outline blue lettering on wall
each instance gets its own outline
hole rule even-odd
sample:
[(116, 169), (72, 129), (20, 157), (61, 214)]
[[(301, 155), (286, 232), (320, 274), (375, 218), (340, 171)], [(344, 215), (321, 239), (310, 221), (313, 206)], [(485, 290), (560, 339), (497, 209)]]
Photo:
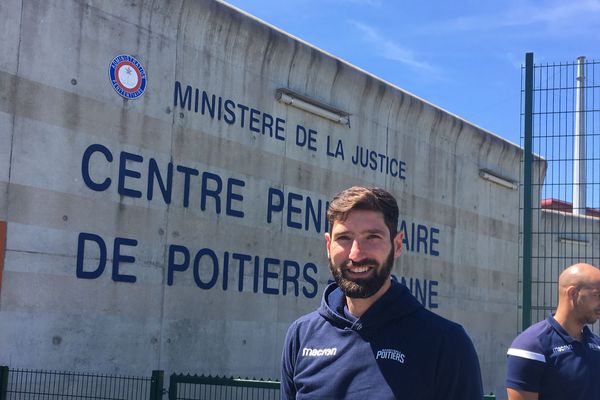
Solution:
[(252, 256), (246, 254), (242, 254), (234, 253), (232, 256), (233, 259), (239, 262), (238, 279), (238, 291), (243, 291), (244, 278), (245, 270), (245, 265), (246, 263), (251, 261), (252, 260)]
[(139, 163), (143, 162), (143, 157), (139, 155), (126, 152), (121, 152), (120, 156), (119, 169), (118, 194), (129, 197), (138, 198), (142, 197), (142, 193), (138, 190), (128, 188), (125, 184), (125, 178), (129, 177), (137, 179), (141, 178), (141, 173), (136, 170), (128, 169), (128, 161)]
[(245, 183), (244, 181), (232, 178), (227, 179), (227, 186), (226, 207), (226, 214), (232, 216), (243, 218), (244, 216), (244, 212), (233, 208), (233, 201), (240, 202), (240, 204), (243, 200), (243, 195), (240, 193), (236, 193), (233, 189), (245, 187)]
[[(175, 107), (179, 106), (185, 110), (186, 105), (189, 112), (191, 110), (192, 100), (192, 87), (188, 85), (185, 90), (185, 94), (182, 94), (181, 89), (181, 85), (179, 81), (175, 81), (174, 102)], [(197, 105), (196, 107), (197, 110)], [(196, 103), (197, 104), (197, 100)]]
[(134, 247), (138, 244), (137, 240), (117, 237), (114, 241), (112, 280), (116, 282), (126, 282), (135, 283), (137, 278), (133, 275), (123, 274), (119, 272), (119, 267), (121, 263), (135, 263), (135, 257), (128, 255), (121, 254), (121, 246), (125, 246)]
[(90, 160), (91, 156), (95, 153), (102, 153), (106, 159), (109, 163), (113, 161), (113, 156), (109, 149), (99, 144), (92, 144), (85, 150), (82, 159), (82, 166), (81, 171), (83, 180), (87, 187), (95, 191), (103, 191), (109, 189), (111, 182), (111, 178), (107, 177), (100, 183), (95, 182), (91, 177), (89, 169), (90, 165)]
[(193, 168), (189, 168), (184, 166), (179, 165), (176, 167), (177, 171), (183, 174), (184, 179), (183, 208), (188, 208), (189, 204), (190, 182), (191, 176), (199, 176), (199, 171)]
[[(107, 249), (104, 241), (100, 236), (90, 233), (85, 233), (81, 232), (78, 237), (77, 259), (76, 264), (76, 274), (77, 278), (86, 279), (96, 279), (103, 273), (106, 265), (107, 255)], [(84, 270), (84, 260), (86, 241), (90, 246), (92, 242), (97, 246), (99, 253), (98, 264), (96, 265), (94, 270)]]
[[(275, 295), (279, 294), (278, 284), (279, 278), (279, 274), (274, 271), (269, 269), (269, 266), (272, 265), (280, 269), (280, 260), (272, 258), (264, 258), (263, 282), (263, 286), (262, 284), (264, 294), (270, 294)], [(269, 286), (270, 281), (274, 286)]]
[(368, 149), (359, 145), (357, 145), (354, 153), (351, 159), (352, 163), (363, 168), (368, 169), (403, 180), (406, 180), (406, 164), (404, 161), (391, 157), (386, 154), (379, 153), (373, 150)]
[[(187, 270), (189, 266), (190, 258), (190, 254), (188, 249), (184, 246), (174, 245), (170, 245), (168, 253), (167, 278), (167, 285), (169, 286), (173, 285), (174, 281), (174, 272), (183, 272)], [(183, 257), (183, 262), (176, 262), (177, 253), (182, 259)]]
[[(76, 265), (76, 277), (83, 279), (95, 279), (100, 277), (104, 272), (107, 262), (107, 247), (105, 242), (99, 235), (83, 232), (78, 235), (78, 239)], [(132, 263), (136, 261), (134, 256), (122, 254), (121, 246), (137, 247), (137, 240), (125, 238), (115, 237), (113, 245), (112, 276), (112, 280), (116, 282), (123, 282), (136, 283), (136, 276), (132, 275), (123, 274), (119, 272), (120, 263)], [(87, 270), (84, 264), (86, 248), (86, 246), (96, 246), (99, 253), (98, 261), (93, 270)], [(93, 259), (89, 261), (97, 262)]]
[(437, 296), (438, 296), (437, 287), (439, 283), (438, 281), (434, 280), (401, 277), (400, 280), (393, 274), (391, 278), (406, 286), (419, 302), (424, 306), (430, 309), (435, 309), (439, 307)]
[(202, 175), (202, 186), (204, 189), (201, 194), (201, 199), (200, 206), (202, 211), (206, 211), (206, 201), (208, 197), (213, 198), (214, 202), (214, 208), (217, 214), (221, 214), (221, 204), (220, 197), (222, 189), (222, 181), (219, 175), (208, 172), (204, 172)]
[[(222, 283), (221, 288), (225, 291), (229, 290), (228, 282), (231, 276), (236, 276), (238, 281), (237, 290), (241, 292), (250, 289), (254, 293), (260, 293), (274, 295), (284, 295), (292, 294), (297, 297), (302, 293), (307, 298), (314, 298), (318, 291), (318, 284), (315, 278), (318, 270), (315, 264), (311, 263), (302, 264), (293, 260), (282, 260), (277, 258), (254, 256), (247, 254), (225, 251), (221, 257), (214, 251), (208, 248), (203, 248), (195, 252), (193, 270), (194, 282), (198, 288), (206, 290), (213, 289), (221, 275)], [(192, 251), (184, 246), (173, 244), (168, 246), (167, 286), (174, 286), (177, 275), (186, 273), (189, 267)], [(244, 278), (249, 271), (252, 275), (252, 288), (246, 288)], [(282, 291), (279, 290), (279, 280), (283, 282)], [(304, 281), (299, 280), (301, 272)], [(239, 274), (234, 274), (236, 269)], [(247, 266), (253, 270), (247, 270)], [(290, 284), (293, 289), (289, 290)]]
[[(167, 205), (172, 203), (173, 198), (186, 209), (192, 204), (197, 204), (202, 211), (211, 210), (221, 215), (223, 202), (226, 215), (243, 219), (244, 213), (240, 206), (244, 198), (243, 189), (246, 185), (245, 181), (231, 177), (225, 178), (215, 173), (207, 171), (201, 173), (196, 169), (181, 165), (174, 166), (170, 161), (165, 167), (161, 167), (155, 159), (150, 158), (146, 165), (142, 155), (122, 151), (119, 155), (118, 176), (118, 193), (124, 197), (141, 198), (143, 193), (135, 187), (145, 186), (147, 201), (154, 201), (157, 186), (159, 193), (158, 199)], [(109, 149), (99, 144), (92, 144), (83, 152), (81, 173), (83, 180), (87, 187), (95, 191), (106, 191), (112, 186), (112, 178), (103, 176), (103, 180), (92, 178), (93, 174), (90, 170), (90, 159), (97, 153), (103, 154), (107, 164), (105, 170), (110, 171), (108, 167), (113, 161), (113, 156)], [(199, 186), (200, 198), (194, 203), (190, 203), (190, 190), (193, 185)], [(173, 192), (173, 179), (180, 179), (183, 183), (181, 193)]]
[[(286, 141), (286, 120), (272, 115), (258, 109), (204, 90), (183, 84), (176, 80), (174, 85), (173, 100), (173, 107), (202, 115), (216, 121), (223, 121), (229, 125), (241, 128), (255, 136), (259, 135), (281, 141)], [(407, 180), (407, 163), (395, 155), (367, 148), (361, 145), (357, 145), (349, 151), (351, 156), (349, 160), (354, 166), (390, 176), (400, 180)], [(312, 152), (318, 151), (318, 131), (296, 123), (294, 145)], [(325, 135), (325, 155), (345, 162), (344, 140)]]
[(439, 256), (439, 251), (437, 250), (437, 246), (439, 243), (439, 237), (440, 229), (433, 227), (432, 226), (430, 230), (429, 253), (434, 256)]
[(296, 229), (302, 229), (302, 224), (294, 220), (294, 215), (301, 214), (302, 209), (294, 205), (295, 201), (296, 203), (302, 200), (302, 196), (292, 192), (288, 192), (287, 211), (287, 220), (286, 218), (287, 226)]
[[(318, 267), (312, 262), (302, 263), (295, 260), (283, 259), (227, 251), (220, 253), (206, 247), (195, 251), (183, 245), (169, 244), (167, 251), (167, 286), (174, 286), (179, 276), (189, 275), (190, 266), (194, 284), (201, 290), (215, 290), (220, 279), (223, 292), (230, 290), (229, 285), (230, 277), (236, 277), (238, 282), (234, 287), (238, 292), (249, 291), (269, 295), (277, 295), (314, 298), (320, 289), (317, 281)], [(76, 264), (76, 277), (82, 279), (97, 279), (103, 275), (108, 261), (106, 241), (97, 234), (82, 232), (78, 236)], [(438, 308), (438, 281), (434, 280), (402, 277), (399, 279), (392, 274), (392, 279), (398, 281), (407, 287), (420, 303), (431, 309)], [(126, 254), (125, 247), (135, 248), (138, 244), (136, 239), (116, 237), (113, 244), (112, 281), (134, 283), (138, 280), (135, 275), (121, 273), (120, 268), (123, 263), (135, 263), (135, 257)], [(246, 287), (245, 277), (251, 275), (252, 287)], [(86, 253), (91, 251), (94, 246), (93, 256), (86, 259)]]
[(399, 231), (404, 234), (403, 241), (403, 250), (419, 253), (426, 254), (437, 257), (440, 256), (439, 247), (439, 239), (440, 229), (436, 227), (430, 227), (421, 224), (409, 223), (405, 220), (401, 220), (399, 226)]
[(149, 162), (149, 167), (148, 172), (149, 176), (148, 180), (147, 197), (148, 201), (152, 200), (154, 191), (154, 181), (156, 180), (160, 188), (161, 193), (165, 204), (170, 204), (171, 202), (173, 174), (173, 165), (170, 161), (167, 166), (167, 174), (166, 183), (163, 179), (161, 174), (157, 163), (155, 159), (151, 158)]
[[(153, 158), (123, 151), (115, 158), (108, 148), (100, 144), (92, 144), (83, 152), (81, 167), (82, 180), (89, 189), (99, 192), (106, 191), (117, 181), (116, 191), (123, 197), (141, 198), (144, 194), (148, 201), (180, 204), (185, 208), (193, 206), (219, 214), (224, 210), (226, 215), (244, 219), (243, 205), (246, 184), (243, 180), (168, 162), (161, 164)], [(219, 281), (223, 291), (229, 290), (230, 276), (237, 277), (237, 290), (264, 294), (315, 297), (318, 291), (317, 268), (315, 264), (226, 251), (222, 254), (206, 248), (193, 252), (186, 246), (168, 245), (167, 286), (174, 285), (177, 275), (191, 273), (197, 287), (204, 290), (214, 289)], [(319, 234), (330, 230), (326, 215), (328, 201), (313, 196), (269, 187), (267, 191), (267, 223), (271, 224), (275, 220), (288, 229), (309, 231)], [(96, 279), (103, 275), (108, 262), (108, 244), (98, 235), (83, 232), (78, 236), (76, 268), (76, 277), (83, 279)], [(440, 256), (440, 228), (402, 220), (398, 230), (404, 233), (403, 246), (405, 250), (435, 257)], [(126, 249), (138, 246), (137, 240), (117, 237), (113, 241), (111, 277), (113, 281), (135, 283), (138, 277), (123, 272), (124, 264), (136, 262)], [(431, 308), (437, 308), (437, 281), (402, 280), (419, 300)], [(232, 117), (227, 112), (227, 102), (208, 96), (200, 106), (217, 118)], [(265, 134), (277, 136), (277, 119), (263, 113)], [(243, 106), (240, 116), (250, 115), (248, 124), (254, 125), (253, 131), (259, 127), (259, 115), (256, 110)], [(301, 130), (297, 139), (307, 147), (312, 147), (311, 130)], [(371, 153), (366, 168), (380, 167), (384, 159)], [(176, 98), (182, 102), (187, 101), (187, 91)], [(95, 257), (84, 257), (93, 248)], [(246, 287), (247, 276), (251, 276), (251, 287)], [(101, 172), (90, 170), (97, 165), (101, 166)], [(196, 198), (191, 198), (191, 193), (197, 193)], [(118, 162), (117, 168), (110, 165)]]
[(254, 133), (280, 141), (285, 141), (285, 120), (271, 115), (262, 111), (235, 101), (201, 91), (198, 88), (194, 89), (188, 84), (184, 89), (180, 82), (176, 80), (174, 90), (173, 105), (182, 109), (199, 113), (212, 119), (221, 120), (225, 121), (228, 125), (237, 125), (241, 128), (245, 128)]
[[(287, 295), (288, 289), (288, 284), (291, 283), (293, 287), (294, 295), (297, 297), (299, 294), (299, 289), (298, 280), (300, 272), (300, 266), (297, 262), (290, 260), (285, 260), (283, 265), (282, 288), (283, 295)], [(293, 268), (293, 272), (289, 271)]]
[[(303, 286), (302, 291), (304, 295), (308, 298), (312, 298), (316, 296), (318, 288), (318, 283), (314, 277), (317, 273), (317, 266), (312, 263), (308, 263), (304, 265), (303, 272), (303, 279), (307, 282), (308, 286)], [(312, 287), (312, 290), (308, 289)], [(312, 274), (309, 273), (312, 272)]]
[[(218, 278), (219, 272), (219, 266), (217, 256), (213, 250), (206, 248), (204, 248), (196, 253), (194, 260), (194, 279), (196, 284), (199, 288), (207, 290), (212, 288), (216, 283)], [(209, 259), (208, 264), (208, 271), (211, 277), (206, 283), (201, 279), (200, 275), (201, 259), (205, 256)], [(210, 268), (212, 265), (212, 269)]]
[[(172, 203), (179, 204), (185, 208), (197, 206), (203, 211), (211, 211), (218, 215), (224, 211), (225, 215), (237, 218), (244, 218), (243, 203), (246, 184), (244, 180), (232, 177), (225, 177), (210, 171), (201, 171), (185, 165), (174, 165), (170, 161), (161, 166), (154, 158), (147, 159), (141, 155), (122, 151), (118, 156), (117, 192), (124, 197), (140, 198), (144, 195), (139, 188), (144, 188), (147, 201), (160, 201), (167, 205)], [(312, 196), (271, 187), (267, 191), (266, 218), (268, 224), (273, 223), (276, 216), (285, 228), (308, 231), (318, 234), (329, 231), (329, 224), (326, 217), (327, 201)], [(404, 233), (404, 250), (439, 257), (440, 228), (402, 221), (398, 229)], [(106, 165), (102, 171), (112, 171), (113, 153), (103, 145), (93, 143), (83, 152), (81, 173), (85, 185), (95, 191), (105, 191), (111, 188), (113, 178), (90, 171), (91, 159), (95, 157), (101, 157)], [(192, 187), (199, 193), (199, 199), (190, 199)], [(181, 188), (174, 192), (174, 187)]]
[(326, 213), (329, 202), (320, 200), (313, 200), (310, 196), (288, 191), (287, 200), (283, 192), (279, 189), (270, 187), (268, 190), (267, 203), (267, 223), (272, 223), (274, 215), (285, 212), (284, 217), (285, 226), (295, 229), (314, 230), (316, 233), (327, 232), (329, 228)]
[(317, 151), (316, 143), (317, 141), (317, 131), (312, 129), (308, 129), (299, 124), (298, 124), (296, 128), (296, 140), (295, 144), (300, 147), (305, 147), (309, 150), (313, 151)]
[(254, 256), (254, 263), (253, 280), (253, 291), (254, 293), (258, 293), (259, 287), (259, 274), (260, 260), (259, 256)]

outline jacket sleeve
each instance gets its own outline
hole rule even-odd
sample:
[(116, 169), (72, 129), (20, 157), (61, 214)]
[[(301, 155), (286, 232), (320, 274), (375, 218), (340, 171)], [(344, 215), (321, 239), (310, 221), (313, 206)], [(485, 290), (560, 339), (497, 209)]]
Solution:
[(545, 352), (540, 342), (529, 335), (521, 334), (513, 342), (507, 353), (507, 362), (506, 385), (509, 388), (532, 392), (540, 392), (542, 387), (542, 379), (544, 375), (546, 366), (546, 359)]
[(296, 398), (296, 389), (294, 381), (295, 365), (298, 345), (297, 344), (297, 340), (298, 336), (297, 331), (297, 324), (295, 321), (288, 329), (284, 342), (284, 345), (282, 353), (281, 370), (280, 400), (292, 400)]
[(457, 325), (444, 332), (444, 338), (441, 345), (440, 354), (436, 376), (436, 394), (435, 399), (440, 400), (481, 400), (483, 397), (483, 392), (480, 367), (478, 357), (472, 342), (462, 327)]

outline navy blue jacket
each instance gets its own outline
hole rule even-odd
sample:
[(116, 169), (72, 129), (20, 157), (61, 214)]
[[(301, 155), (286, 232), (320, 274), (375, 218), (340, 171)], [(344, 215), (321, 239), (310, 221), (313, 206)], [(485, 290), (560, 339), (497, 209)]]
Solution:
[(483, 396), (479, 363), (472, 342), (460, 325), (445, 319), (427, 310), (413, 297), (405, 286), (393, 281), (391, 288), (358, 319), (353, 321), (344, 313), (345, 297), (335, 283), (326, 288), (320, 309), (296, 320), (289, 328), (286, 336), (282, 359), (281, 399), (379, 399), (440, 400), (481, 400)]

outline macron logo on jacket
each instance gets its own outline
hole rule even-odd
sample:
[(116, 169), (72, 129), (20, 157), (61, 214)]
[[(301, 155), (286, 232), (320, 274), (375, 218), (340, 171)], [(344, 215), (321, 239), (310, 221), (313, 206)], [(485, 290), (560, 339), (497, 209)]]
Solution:
[(302, 356), (316, 357), (327, 356), (332, 356), (336, 355), (337, 349), (336, 347), (330, 348), (317, 349), (315, 348), (308, 348), (304, 347), (302, 351)]
[(568, 351), (571, 352), (573, 351), (573, 346), (570, 344), (566, 345), (563, 345), (555, 347), (552, 350), (554, 354), (566, 352)]

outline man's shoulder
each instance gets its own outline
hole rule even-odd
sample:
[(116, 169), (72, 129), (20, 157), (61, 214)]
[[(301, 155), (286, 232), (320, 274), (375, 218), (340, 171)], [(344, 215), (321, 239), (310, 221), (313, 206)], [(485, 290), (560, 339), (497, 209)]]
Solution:
[(556, 340), (553, 328), (547, 320), (543, 320), (526, 329), (514, 339), (507, 352), (508, 357), (516, 357), (527, 361), (528, 362), (536, 361), (546, 363), (546, 357), (551, 348), (556, 345)]
[(309, 338), (326, 337), (331, 334), (332, 326), (317, 310), (301, 316), (291, 323), (288, 328), (285, 339), (286, 343), (296, 343), (297, 345)]
[(454, 332), (458, 334), (464, 334), (465, 332), (463, 327), (458, 323), (453, 321), (425, 308), (422, 308), (414, 313), (413, 317), (416, 322), (422, 325), (423, 328), (427, 329), (431, 332), (444, 333), (450, 333)]
[(318, 323), (325, 320), (320, 314), (318, 310), (315, 310), (311, 312), (303, 315), (299, 317), (290, 325), (289, 330), (297, 330), (308, 327), (312, 326), (316, 323)]
[(402, 327), (410, 326), (412, 332), (422, 332), (422, 340), (432, 343), (432, 341), (436, 343), (443, 348), (447, 349), (451, 348), (456, 352), (463, 352), (473, 347), (472, 340), (461, 324), (458, 323), (439, 315), (432, 311), (423, 308), (416, 311), (402, 321)]
[(526, 349), (533, 347), (537, 349), (548, 341), (549, 337), (552, 336), (553, 330), (551, 325), (545, 319), (532, 325), (516, 336), (511, 345), (511, 347), (516, 347)]

